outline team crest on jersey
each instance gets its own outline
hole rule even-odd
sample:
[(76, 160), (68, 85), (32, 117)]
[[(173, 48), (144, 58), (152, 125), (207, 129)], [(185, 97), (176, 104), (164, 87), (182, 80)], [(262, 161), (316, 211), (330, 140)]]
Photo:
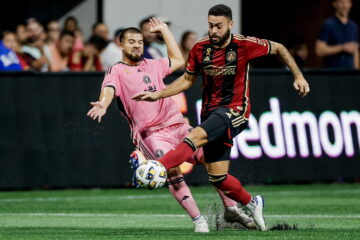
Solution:
[(152, 83), (151, 82), (151, 80), (149, 76), (145, 75), (143, 78), (143, 82), (146, 84)]
[(237, 55), (235, 51), (232, 50), (230, 51), (226, 54), (226, 60), (230, 62), (235, 60), (237, 57)]

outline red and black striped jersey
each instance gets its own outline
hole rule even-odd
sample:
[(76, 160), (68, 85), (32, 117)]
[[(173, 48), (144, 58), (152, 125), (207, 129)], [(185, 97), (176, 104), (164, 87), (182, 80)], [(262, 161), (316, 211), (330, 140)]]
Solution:
[(202, 90), (202, 114), (206, 113), (220, 106), (224, 107), (231, 108), (242, 113), (244, 117), (249, 118), (251, 105), (249, 95), (249, 62), (250, 60), (270, 53), (270, 44), (268, 40), (259, 39), (254, 37), (246, 37), (236, 34), (232, 34), (230, 43), (225, 48), (216, 48), (211, 43), (209, 37), (204, 38), (195, 43), (190, 52), (186, 69), (189, 74), (196, 74), (200, 71), (203, 79)]

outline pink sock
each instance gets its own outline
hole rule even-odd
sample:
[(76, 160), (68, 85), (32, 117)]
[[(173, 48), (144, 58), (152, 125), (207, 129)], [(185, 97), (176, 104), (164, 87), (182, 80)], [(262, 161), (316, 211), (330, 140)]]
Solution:
[(200, 214), (200, 212), (194, 199), (191, 193), (189, 188), (185, 182), (183, 178), (183, 175), (177, 175), (179, 176), (169, 177), (168, 182), (169, 188), (172, 194), (179, 203), (192, 219), (197, 218)]
[(237, 205), (237, 202), (231, 199), (224, 194), (221, 190), (214, 186), (217, 192), (218, 192), (221, 199), (223, 203), (224, 207), (233, 207)]

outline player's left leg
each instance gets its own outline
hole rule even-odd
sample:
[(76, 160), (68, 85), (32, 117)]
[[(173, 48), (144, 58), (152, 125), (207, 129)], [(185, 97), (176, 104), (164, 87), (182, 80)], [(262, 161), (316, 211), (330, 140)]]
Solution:
[[(195, 201), (189, 188), (184, 180), (183, 176), (179, 168), (172, 168), (168, 170), (168, 183), (169, 189), (174, 197), (177, 201), (188, 214), (192, 220), (194, 224), (195, 229), (193, 230), (196, 232), (209, 232), (208, 224), (205, 219), (202, 215)], [(171, 149), (173, 148), (173, 128), (176, 128), (176, 126), (172, 126), (167, 128), (161, 129), (152, 133), (144, 139), (145, 146), (148, 146), (150, 152), (157, 158), (159, 158)]]
[[(230, 222), (238, 222), (244, 226), (249, 229), (257, 229), (253, 219), (248, 216), (242, 209), (237, 207), (237, 202), (226, 196), (221, 190), (214, 186), (220, 197), (222, 201), (224, 208), (224, 217), (225, 221)], [(193, 165), (205, 165), (205, 162), (203, 148), (199, 148), (193, 155), (192, 157), (182, 164), (179, 167), (183, 174), (188, 174), (191, 170)], [(175, 135), (178, 143), (187, 136), (190, 131), (191, 133), (192, 127), (188, 124), (184, 124), (176, 130)], [(188, 172), (184, 173), (184, 170)]]
[(252, 197), (243, 187), (240, 181), (229, 173), (230, 157), (230, 153), (233, 142), (233, 138), (243, 130), (247, 125), (246, 120), (238, 120), (236, 115), (234, 120), (231, 111), (227, 109), (219, 109), (218, 111), (210, 115), (206, 120), (202, 122), (201, 126), (207, 134), (209, 141), (203, 148), (206, 165), (205, 165), (208, 172), (210, 183), (217, 187), (226, 195), (232, 199), (240, 203), (248, 209), (249, 209), (256, 223), (261, 230), (265, 231), (266, 229), (264, 220), (262, 216), (263, 202), (263, 198), (260, 196)]

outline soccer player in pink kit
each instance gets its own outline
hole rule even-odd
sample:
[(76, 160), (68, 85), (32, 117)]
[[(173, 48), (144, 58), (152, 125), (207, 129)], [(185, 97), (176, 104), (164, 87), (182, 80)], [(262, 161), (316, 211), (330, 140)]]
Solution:
[[(169, 58), (154, 60), (143, 58), (143, 37), (140, 31), (136, 28), (128, 28), (123, 31), (120, 36), (120, 45), (123, 51), (123, 57), (122, 61), (114, 65), (107, 70), (103, 83), (99, 101), (95, 102), (91, 102), (92, 107), (89, 111), (87, 115), (100, 122), (112, 100), (115, 97), (121, 112), (128, 121), (132, 132), (132, 139), (134, 144), (145, 155), (147, 159), (156, 159), (161, 157), (165, 153), (174, 148), (192, 129), (190, 125), (186, 124), (181, 113), (172, 99), (168, 98), (160, 100), (156, 102), (139, 102), (132, 100), (132, 96), (140, 92), (147, 91), (151, 92), (160, 90), (165, 88), (163, 78), (184, 65), (184, 60), (173, 36), (166, 24), (155, 18), (151, 18), (150, 23), (152, 32), (159, 32), (163, 35), (168, 51)], [(201, 214), (196, 204), (179, 168), (177, 167), (168, 170), (168, 181), (170, 191), (179, 203), (193, 220), (195, 227), (195, 232), (209, 232), (207, 223), (205, 219)], [(254, 228), (254, 221), (236, 207), (236, 202), (227, 197), (220, 191), (218, 191), (225, 207), (225, 220), (241, 222), (248, 228)], [(194, 162), (195, 155), (200, 158), (203, 151), (199, 151), (192, 156)]]

